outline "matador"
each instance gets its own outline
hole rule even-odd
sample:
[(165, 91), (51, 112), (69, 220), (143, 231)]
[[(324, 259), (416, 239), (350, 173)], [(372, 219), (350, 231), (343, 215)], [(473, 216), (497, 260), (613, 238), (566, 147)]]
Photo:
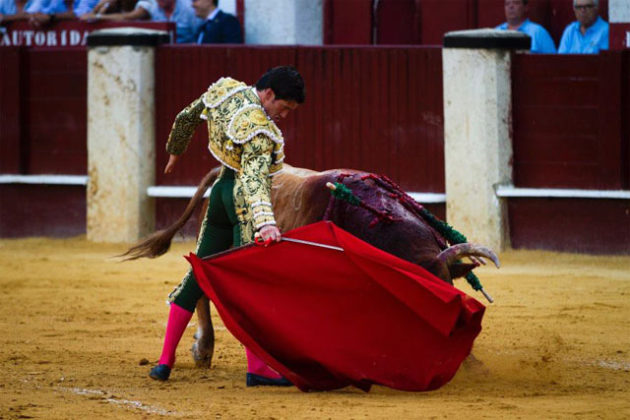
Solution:
[[(199, 97), (177, 115), (168, 139), (166, 149), (170, 156), (164, 173), (170, 173), (190, 142), (197, 127), (205, 120), (208, 126), (210, 152), (222, 165), (219, 177), (212, 187), (207, 211), (203, 220), (195, 253), (200, 257), (205, 257), (235, 246), (251, 243), (257, 233), (266, 241), (280, 241), (281, 234), (276, 225), (271, 203), (271, 178), (281, 170), (284, 157), (284, 142), (282, 134), (275, 121), (282, 119), (304, 102), (305, 92), (303, 79), (297, 70), (290, 66), (274, 67), (264, 74), (253, 87), (226, 76), (215, 82)], [(189, 270), (182, 281), (169, 296), (170, 309), (162, 353), (158, 363), (150, 372), (150, 378), (167, 381), (174, 365), (176, 348), (203, 292), (196, 282), (193, 272)], [(247, 350), (248, 366), (247, 385), (291, 385), (288, 381)]]

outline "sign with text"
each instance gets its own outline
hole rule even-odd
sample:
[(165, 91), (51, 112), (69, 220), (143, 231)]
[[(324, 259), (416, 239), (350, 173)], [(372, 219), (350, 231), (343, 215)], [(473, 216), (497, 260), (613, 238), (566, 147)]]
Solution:
[(135, 21), (119, 22), (87, 22), (76, 20), (65, 21), (39, 28), (34, 27), (27, 22), (15, 22), (4, 27), (0, 27), (0, 46), (51, 47), (85, 47), (88, 34), (96, 30), (117, 27), (135, 27), (147, 29), (163, 30), (169, 32), (172, 43), (175, 38), (175, 24), (170, 22), (139, 22)]

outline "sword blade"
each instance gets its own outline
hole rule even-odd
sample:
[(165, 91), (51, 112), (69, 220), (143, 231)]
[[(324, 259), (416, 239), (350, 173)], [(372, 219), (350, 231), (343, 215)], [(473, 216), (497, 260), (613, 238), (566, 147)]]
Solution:
[(343, 248), (330, 245), (322, 244), (320, 243), (303, 240), (291, 238), (281, 237), (281, 240), (284, 241), (298, 243), (302, 244), (307, 245), (324, 248), (335, 250), (343, 252), (344, 250)]

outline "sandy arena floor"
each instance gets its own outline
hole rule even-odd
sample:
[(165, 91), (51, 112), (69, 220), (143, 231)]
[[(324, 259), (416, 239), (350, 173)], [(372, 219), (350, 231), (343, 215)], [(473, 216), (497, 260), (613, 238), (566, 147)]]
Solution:
[[(69, 419), (142, 418), (171, 417), (219, 419), (297, 419), (528, 418), (629, 419), (630, 415), (630, 257), (600, 257), (539, 252), (508, 252), (501, 255), (503, 266), (500, 270), (486, 268), (477, 271), (486, 288), (497, 301), (488, 307), (474, 352), (484, 365), (464, 365), (451, 383), (436, 392), (406, 393), (376, 386), (369, 394), (355, 389), (303, 394), (294, 388), (245, 388), (245, 351), (215, 317), (218, 338), (213, 369), (195, 369), (189, 351), (196, 324), (191, 323), (178, 351), (178, 364), (168, 384), (148, 379), (149, 365), (140, 365), (143, 358), (155, 363), (159, 354), (167, 313), (165, 297), (187, 268), (182, 256), (194, 247), (191, 243), (177, 243), (168, 255), (153, 261), (118, 263), (108, 258), (124, 250), (123, 246), (92, 244), (81, 238), (65, 240), (38, 239), (0, 240), (0, 322), (3, 333), (0, 339), (0, 419), (37, 418)], [(457, 284), (468, 292), (468, 286), (462, 282)]]

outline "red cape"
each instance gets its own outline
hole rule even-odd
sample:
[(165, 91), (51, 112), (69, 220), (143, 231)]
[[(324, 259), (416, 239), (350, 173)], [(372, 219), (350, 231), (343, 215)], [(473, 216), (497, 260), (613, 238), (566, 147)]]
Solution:
[(470, 352), (474, 340), (481, 329), (481, 321), (485, 308), (482, 304), (418, 266), (373, 247), (329, 222), (319, 222), (285, 233), (285, 237), (296, 238), (341, 247), (344, 252), (288, 242), (282, 242), (265, 247), (250, 245), (202, 260), (192, 254), (188, 257), (199, 285), (215, 305), (226, 327), (239, 341), (303, 391), (337, 389), (350, 384), (367, 391), (373, 383), (401, 390), (421, 391), (439, 388), (452, 378), (463, 360)]

